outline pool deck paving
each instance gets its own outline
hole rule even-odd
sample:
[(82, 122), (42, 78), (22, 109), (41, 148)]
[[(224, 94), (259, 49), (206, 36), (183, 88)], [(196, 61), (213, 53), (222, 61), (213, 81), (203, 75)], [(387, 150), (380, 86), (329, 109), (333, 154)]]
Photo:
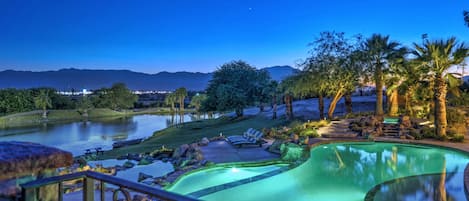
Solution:
[(201, 150), (206, 160), (216, 163), (241, 162), (251, 162), (278, 159), (280, 156), (276, 154), (266, 151), (266, 148), (271, 145), (272, 141), (267, 139), (267, 142), (260, 147), (257, 145), (247, 145), (239, 148), (230, 144), (226, 141), (215, 141), (210, 143), (206, 146), (201, 147)]

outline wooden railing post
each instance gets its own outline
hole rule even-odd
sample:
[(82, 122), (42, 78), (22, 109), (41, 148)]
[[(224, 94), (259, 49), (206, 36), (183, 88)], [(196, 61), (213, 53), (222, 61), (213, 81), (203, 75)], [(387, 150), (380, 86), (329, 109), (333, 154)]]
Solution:
[(37, 189), (35, 188), (26, 188), (28, 189), (23, 189), (22, 192), (22, 196), (24, 200), (25, 201), (37, 201)]
[(86, 201), (94, 201), (94, 190), (95, 192), (94, 185), (94, 179), (87, 177), (84, 178), (83, 195), (83, 200)]

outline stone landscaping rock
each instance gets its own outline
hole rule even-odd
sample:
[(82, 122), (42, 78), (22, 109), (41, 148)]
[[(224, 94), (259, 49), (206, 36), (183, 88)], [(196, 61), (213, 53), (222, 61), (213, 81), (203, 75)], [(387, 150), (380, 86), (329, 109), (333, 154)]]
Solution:
[(204, 137), (204, 139), (203, 137), (199, 143), (199, 146), (207, 146), (209, 143), (210, 142), (208, 138)]
[(303, 158), (304, 150), (304, 148), (296, 144), (292, 143), (283, 143), (280, 148), (282, 161), (283, 160), (290, 161), (296, 161), (302, 158)]
[(415, 137), (412, 136), (407, 134), (408, 135), (405, 135), (406, 138), (411, 140), (415, 140)]
[(149, 178), (154, 178), (152, 177), (154, 176), (150, 175), (140, 172), (138, 176), (138, 182), (140, 182)]
[(138, 165), (148, 165), (152, 163), (153, 163), (153, 159), (148, 157), (141, 159), (138, 163)]
[(126, 161), (123, 165), (124, 168), (131, 168), (135, 166), (135, 164), (129, 161)]
[(176, 158), (180, 158), (184, 156), (189, 148), (189, 145), (188, 144), (184, 144), (182, 145), (176, 149), (173, 153), (173, 156), (171, 157), (178, 159)]
[(132, 200), (133, 201), (150, 201), (152, 200), (147, 197), (148, 196), (137, 194), (136, 196), (135, 194)]

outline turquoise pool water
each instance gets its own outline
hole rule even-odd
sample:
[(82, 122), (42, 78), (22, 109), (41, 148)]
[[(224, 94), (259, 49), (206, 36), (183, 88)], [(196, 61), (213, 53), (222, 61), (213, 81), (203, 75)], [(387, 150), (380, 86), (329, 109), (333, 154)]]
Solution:
[[(268, 178), (237, 186), (201, 196), (201, 200), (293, 200), (297, 201), (306, 200), (317, 200), (352, 201), (364, 200), (366, 195), (371, 189), (375, 189), (376, 200), (439, 200), (434, 196), (441, 196), (442, 192), (438, 191), (438, 187), (443, 186), (444, 196), (456, 200), (466, 200), (462, 175), (466, 166), (469, 162), (469, 155), (448, 149), (403, 144), (385, 143), (334, 143), (315, 147), (311, 151), (310, 159), (301, 165), (295, 168)], [(229, 176), (218, 176), (214, 175), (218, 183), (223, 183), (224, 178), (232, 180)], [(199, 177), (209, 183), (213, 176)], [(186, 183), (187, 187), (186, 192), (192, 191), (190, 183)], [(391, 182), (378, 188), (374, 187), (385, 182)], [(423, 175), (420, 177), (409, 177), (409, 176)], [(433, 199), (422, 199), (426, 196)], [(182, 178), (182, 182), (188, 178)], [(400, 180), (396, 178), (405, 178)]]
[(277, 170), (288, 165), (284, 164), (274, 164), (276, 165), (271, 165), (255, 167), (236, 167), (236, 165), (229, 165), (226, 167), (216, 167), (205, 170), (199, 171), (183, 177), (182, 179), (166, 190), (182, 194), (187, 194), (191, 193), (207, 188), (240, 180), (256, 176), (272, 171)]

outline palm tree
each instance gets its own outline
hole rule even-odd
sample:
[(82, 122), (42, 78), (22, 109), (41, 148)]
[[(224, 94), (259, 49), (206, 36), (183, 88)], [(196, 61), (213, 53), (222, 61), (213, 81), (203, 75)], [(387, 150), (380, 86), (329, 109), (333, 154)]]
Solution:
[(288, 77), (281, 82), (280, 87), (281, 91), (284, 93), (285, 111), (286, 118), (289, 120), (293, 119), (293, 95), (298, 91), (297, 87), (298, 87), (297, 83), (298, 77), (299, 75), (294, 75), (289, 77)]
[(469, 11), (463, 11), (464, 20), (467, 27), (468, 26), (469, 28)]
[(51, 99), (49, 96), (49, 91), (47, 90), (41, 89), (39, 92), (38, 97), (37, 95), (34, 99), (34, 102), (36, 107), (43, 110), (42, 117), (42, 118), (46, 119), (47, 117), (47, 108), (52, 107)]
[(88, 97), (89, 96), (83, 95), (82, 99), (78, 102), (78, 111), (83, 117), (87, 118), (89, 115), (89, 111), (94, 107), (91, 101)]
[(365, 45), (365, 51), (367, 55), (369, 63), (369, 71), (373, 73), (373, 78), (375, 82), (376, 88), (376, 107), (375, 111), (376, 115), (381, 116), (384, 114), (383, 107), (383, 71), (388, 65), (388, 59), (390, 59), (397, 50), (400, 44), (396, 42), (389, 41), (389, 36), (383, 36), (379, 34), (374, 34), (366, 40)]
[(400, 86), (403, 82), (404, 77), (401, 75), (405, 65), (407, 65), (405, 58), (405, 56), (408, 52), (406, 48), (402, 48), (395, 52), (392, 58), (389, 58), (389, 67), (386, 72), (384, 77), (384, 81), (386, 84), (386, 91), (388, 99), (388, 112), (390, 116), (398, 116), (399, 104), (398, 106), (399, 100), (399, 90), (398, 92)]
[(169, 93), (171, 94), (167, 94), (165, 98), (165, 104), (170, 105), (171, 107), (171, 113), (174, 113), (175, 111), (175, 106), (174, 106), (177, 99), (176, 95), (174, 94), (176, 93)]
[(188, 95), (187, 92), (186, 88), (182, 87), (180, 88), (178, 88), (175, 92), (176, 97), (179, 103), (179, 109), (180, 113), (183, 113), (184, 111), (184, 101), (186, 96)]
[(452, 87), (454, 85), (459, 84), (459, 80), (452, 74), (447, 72), (450, 67), (456, 65), (462, 64), (467, 56), (468, 58), (469, 49), (464, 43), (458, 44), (456, 38), (452, 37), (446, 40), (425, 41), (423, 45), (414, 44), (416, 60), (422, 66), (427, 68), (434, 81), (434, 85), (433, 89), (434, 93), (434, 111), (435, 119), (434, 123), (436, 128), (436, 134), (440, 137), (444, 138), (446, 135), (447, 120), (446, 115), (446, 98), (448, 87)]

